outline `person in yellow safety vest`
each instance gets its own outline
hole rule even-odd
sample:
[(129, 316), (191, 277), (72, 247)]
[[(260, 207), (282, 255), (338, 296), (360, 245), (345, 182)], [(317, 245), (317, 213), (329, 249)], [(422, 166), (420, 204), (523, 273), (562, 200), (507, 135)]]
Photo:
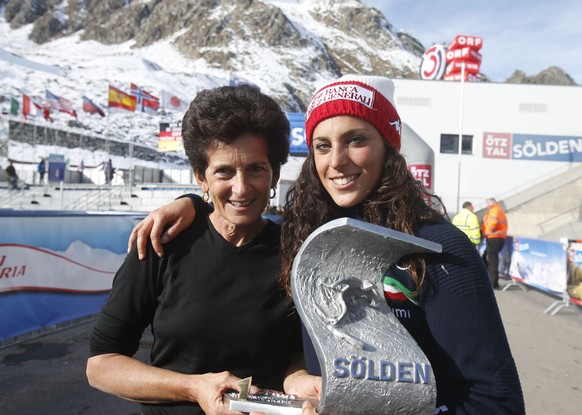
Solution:
[(508, 224), (506, 215), (499, 203), (493, 198), (486, 199), (488, 210), (483, 217), (482, 228), (482, 234), (486, 241), (486, 248), (485, 253), (490, 280), (494, 289), (498, 289), (499, 285), (498, 281), (499, 277), (499, 273), (498, 269), (499, 263), (499, 253), (503, 247), (507, 236)]
[(463, 203), (462, 210), (456, 215), (454, 217), (452, 221), (453, 225), (454, 225), (466, 234), (470, 240), (476, 247), (479, 245), (481, 238), (481, 233), (479, 221), (477, 216), (474, 212), (473, 204), (468, 201)]

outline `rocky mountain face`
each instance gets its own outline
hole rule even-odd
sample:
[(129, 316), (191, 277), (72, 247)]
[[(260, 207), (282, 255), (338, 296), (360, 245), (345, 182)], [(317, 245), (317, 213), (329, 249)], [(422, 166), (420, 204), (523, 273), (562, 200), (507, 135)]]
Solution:
[[(271, 94), (291, 109), (303, 111), (311, 93), (312, 86), (320, 80), (336, 77), (348, 72), (415, 78), (424, 49), (420, 42), (407, 34), (395, 32), (392, 26), (378, 10), (366, 6), (358, 0), (337, 1), (329, 0), (305, 1), (287, 13), (270, 3), (257, 0), (153, 0), (147, 2), (126, 0), (70, 0), (64, 3), (60, 0), (6, 0), (5, 17), (13, 29), (33, 22), (32, 41), (42, 43), (80, 31), (82, 40), (95, 40), (105, 44), (117, 44), (133, 40), (136, 48), (150, 45), (162, 39), (169, 39), (186, 56), (192, 59), (203, 59), (209, 67), (237, 73), (243, 71), (256, 73), (257, 77), (271, 76), (280, 78), (281, 89)], [(266, 63), (272, 68), (280, 68), (274, 73), (266, 73)]]
[[(381, 74), (393, 77), (417, 78), (424, 46), (411, 35), (396, 31), (378, 10), (366, 6), (358, 0), (312, 0), (282, 9), (262, 0), (152, 0), (148, 1), (114, 0), (0, 0), (5, 6), (5, 17), (13, 29), (32, 23), (31, 39), (40, 44), (81, 31), (81, 40), (93, 40), (106, 44), (118, 44), (132, 40), (136, 49), (168, 38), (186, 56), (194, 60), (203, 59), (210, 68), (217, 68), (234, 73), (252, 72), (256, 78), (273, 77), (280, 85), (279, 90), (270, 93), (290, 110), (304, 111), (313, 85), (320, 80), (334, 78), (344, 73)], [(506, 82), (571, 85), (576, 84), (561, 68), (551, 67), (537, 75), (527, 76), (518, 70)]]
[(534, 75), (530, 76), (526, 75), (523, 71), (517, 70), (513, 73), (511, 77), (506, 80), (507, 83), (534, 84), (547, 85), (553, 85), (576, 86), (576, 82), (563, 70), (556, 66), (552, 66)]

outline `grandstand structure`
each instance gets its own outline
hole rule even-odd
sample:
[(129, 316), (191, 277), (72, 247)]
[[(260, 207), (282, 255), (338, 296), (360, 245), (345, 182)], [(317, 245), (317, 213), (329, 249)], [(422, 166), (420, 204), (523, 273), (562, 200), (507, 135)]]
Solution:
[[(72, 210), (79, 211), (102, 210), (147, 212), (172, 200), (179, 195), (187, 192), (202, 193), (194, 181), (192, 173), (183, 155), (169, 152), (160, 152), (154, 148), (132, 142), (86, 134), (79, 128), (60, 129), (40, 123), (18, 120), (10, 116), (0, 122), (0, 209), (53, 210)], [(113, 180), (106, 184), (102, 164), (80, 166), (79, 160), (68, 160), (60, 180), (51, 180), (50, 173), (41, 184), (36, 169), (39, 158), (37, 148), (43, 146), (43, 157), (47, 151), (73, 154), (81, 149), (86, 152), (100, 153), (102, 159), (111, 158), (118, 161)], [(13, 162), (19, 177), (19, 189), (15, 190), (9, 188), (5, 171), (9, 159)], [(17, 147), (29, 151), (12, 152), (9, 147)], [(119, 163), (120, 159), (128, 162), (124, 164)]]
[(124, 185), (107, 185), (64, 183), (37, 185), (30, 186), (26, 189), (10, 190), (3, 181), (0, 185), (0, 209), (37, 210), (95, 211), (109, 211), (148, 212), (171, 201), (180, 195), (187, 193), (203, 194), (201, 190), (197, 185), (191, 185), (144, 183), (131, 187)]

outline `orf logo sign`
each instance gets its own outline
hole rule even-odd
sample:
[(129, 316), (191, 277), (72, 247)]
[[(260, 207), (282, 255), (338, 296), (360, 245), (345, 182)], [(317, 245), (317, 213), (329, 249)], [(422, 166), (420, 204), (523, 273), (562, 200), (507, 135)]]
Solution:
[(444, 45), (433, 45), (424, 53), (420, 68), (420, 75), (422, 79), (429, 79), (438, 80), (442, 78), (446, 67), (446, 51)]
[(511, 133), (497, 133), (483, 132), (483, 158), (494, 158), (511, 159)]

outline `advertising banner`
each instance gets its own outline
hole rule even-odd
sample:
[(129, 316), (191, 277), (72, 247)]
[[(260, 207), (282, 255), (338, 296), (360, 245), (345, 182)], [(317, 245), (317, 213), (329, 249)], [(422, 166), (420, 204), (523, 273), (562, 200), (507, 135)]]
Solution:
[(582, 240), (569, 240), (567, 250), (567, 290), (572, 302), (582, 306)]
[(50, 153), (48, 160), (49, 165), (48, 174), (48, 178), (50, 182), (59, 182), (64, 180), (65, 168), (65, 156), (61, 154), (56, 154)]
[(183, 144), (181, 132), (181, 121), (176, 121), (174, 122), (166, 122), (160, 123), (160, 128), (158, 144), (158, 151), (163, 152), (174, 151), (178, 151), (183, 149)]
[(463, 80), (468, 81), (479, 81), (478, 77), (482, 56), (479, 52), (483, 44), (483, 38), (476, 36), (459, 35), (446, 47), (445, 45), (435, 44), (425, 51), (420, 67), (420, 75), (421, 79), (427, 79), (457, 81)]
[(432, 166), (429, 164), (409, 164), (408, 167), (409, 170), (416, 180), (422, 183), (424, 188), (428, 190), (432, 188)]
[(0, 212), (0, 301), (0, 315), (11, 317), (0, 319), (0, 340), (16, 336), (47, 326), (97, 313), (106, 300), (114, 275), (126, 256), (126, 243), (132, 228), (144, 215), (126, 214), (92, 214), (73, 212), (47, 212), (37, 211), (15, 212)]
[(446, 48), (442, 45), (436, 44), (431, 47), (424, 53), (420, 68), (421, 79), (433, 79), (437, 80), (442, 79), (445, 72), (446, 65)]
[(303, 156), (307, 154), (308, 150), (305, 137), (305, 113), (287, 113), (287, 117), (290, 123), (290, 127), (291, 131), (290, 136), (290, 154), (293, 156)]
[(562, 243), (558, 242), (533, 239), (521, 237), (514, 237), (513, 244), (513, 252), (511, 257), (510, 272), (511, 278), (523, 283), (553, 294), (562, 295), (566, 289), (566, 252)]
[(570, 136), (560, 136), (519, 134), (492, 132), (483, 132), (483, 158), (498, 158), (518, 160), (555, 161), (582, 162), (582, 137)]

